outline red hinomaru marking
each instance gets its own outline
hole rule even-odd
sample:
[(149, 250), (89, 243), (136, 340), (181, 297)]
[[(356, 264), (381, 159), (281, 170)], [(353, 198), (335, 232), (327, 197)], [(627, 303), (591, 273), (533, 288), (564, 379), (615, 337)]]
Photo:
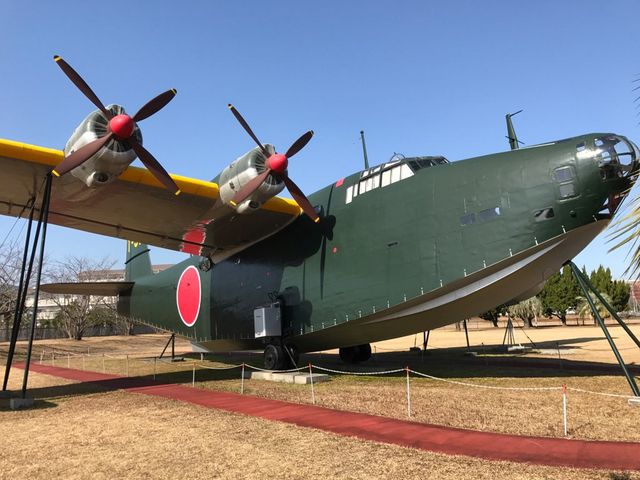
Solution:
[(338, 180), (335, 185), (335, 187), (339, 187), (342, 186), (344, 182), (344, 178), (341, 178), (343, 179)]
[(186, 326), (190, 327), (194, 325), (197, 319), (199, 313), (201, 301), (201, 287), (200, 276), (197, 268), (193, 266), (189, 266), (183, 272), (179, 278), (176, 293), (176, 301), (178, 312), (182, 321)]

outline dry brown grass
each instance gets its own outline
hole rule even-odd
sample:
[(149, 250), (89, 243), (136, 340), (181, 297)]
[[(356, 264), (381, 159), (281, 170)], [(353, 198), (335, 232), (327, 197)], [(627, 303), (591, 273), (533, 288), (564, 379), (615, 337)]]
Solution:
[[(40, 408), (17, 412), (0, 410), (0, 437), (11, 440), (0, 449), (0, 478), (96, 478), (219, 478), (223, 479), (283, 477), (288, 478), (431, 478), (454, 479), (464, 478), (487, 479), (501, 478), (520, 479), (611, 479), (611, 472), (543, 467), (444, 455), (343, 437), (311, 429), (207, 409), (170, 400), (121, 392), (86, 395), (45, 398), (39, 402)], [(32, 374), (33, 385), (44, 387), (65, 382), (44, 375)], [(633, 474), (626, 478), (639, 478)]]
[[(294, 478), (463, 478), (609, 478), (609, 473), (521, 465), (436, 454), (352, 439), (309, 429), (205, 409), (172, 401), (118, 392), (94, 392), (88, 387), (34, 373), (30, 377), (30, 388), (36, 389), (40, 408), (23, 412), (10, 412), (0, 404), (0, 436), (13, 439), (8, 449), (0, 448), (0, 478), (30, 477), (97, 478), (174, 478), (178, 476), (221, 478), (262, 478), (276, 474)], [(478, 389), (411, 377), (412, 420), (480, 430), (532, 435), (562, 436), (561, 393), (557, 392), (518, 392)], [(437, 351), (423, 359), (420, 354), (377, 355), (367, 367), (375, 370), (412, 364), (413, 369), (460, 381), (497, 386), (559, 386), (563, 383), (583, 389), (628, 394), (629, 390), (622, 375), (585, 375), (545, 369), (502, 367), (481, 362), (467, 363), (464, 356)], [(91, 369), (125, 375), (128, 355), (130, 376), (153, 375), (154, 362), (140, 357), (157, 356), (168, 338), (164, 335), (128, 337), (102, 337), (77, 342), (70, 340), (37, 341), (33, 358), (37, 361), (44, 350), (44, 361), (50, 365), (55, 348), (57, 365)], [(330, 382), (314, 386), (318, 405), (406, 419), (405, 377), (360, 377), (335, 375)], [(569, 392), (569, 434), (575, 438), (640, 441), (640, 408), (627, 406), (626, 400)], [(310, 403), (310, 387), (251, 380), (245, 382), (245, 393), (295, 402)], [(197, 387), (238, 392), (240, 388), (240, 370), (215, 371), (197, 369)], [(600, 340), (586, 340), (598, 334), (585, 329), (560, 328), (558, 332), (589, 361), (591, 353), (600, 351)], [(190, 384), (192, 360), (179, 364), (156, 363), (157, 380)], [(204, 362), (211, 367), (245, 362), (259, 364), (259, 356), (219, 356)], [(429, 344), (464, 342), (464, 333), (446, 330), (434, 332)], [(471, 331), (471, 338), (489, 344), (502, 335), (492, 329), (487, 332)], [(333, 355), (318, 355), (302, 360), (342, 368)], [(413, 342), (413, 337), (380, 344), (380, 351), (390, 346)], [(10, 383), (15, 389), (20, 385), (22, 371), (15, 370)], [(526, 330), (529, 336), (542, 334), (547, 342), (551, 331)], [(189, 344), (178, 340), (177, 352), (188, 351)], [(86, 354), (88, 347), (91, 356), (83, 358), (72, 354)], [(46, 388), (52, 385), (68, 385), (62, 388)]]
[[(474, 388), (411, 376), (412, 420), (440, 425), (514, 434), (559, 437), (563, 436), (562, 397), (560, 391), (515, 391)], [(578, 389), (629, 395), (629, 387), (621, 374), (578, 375), (549, 369), (518, 368), (466, 363), (462, 355), (439, 355), (439, 351), (422, 359), (421, 354), (377, 356), (367, 367), (376, 370), (401, 367), (409, 362), (415, 370), (457, 381), (497, 387), (560, 387), (563, 383)], [(154, 367), (153, 360), (130, 357), (127, 362), (125, 354), (140, 351), (157, 355), (166, 342), (166, 336), (136, 336), (138, 337), (102, 338), (76, 342), (68, 340), (50, 341), (38, 347), (57, 350), (56, 365), (123, 375), (138, 376), (153, 375)], [(338, 409), (407, 419), (406, 377), (365, 377), (333, 375), (330, 382), (317, 384), (315, 390), (316, 404)], [(640, 442), (640, 408), (629, 406), (625, 398), (614, 398), (570, 391), (568, 398), (568, 425), (570, 438)], [(275, 399), (300, 403), (311, 403), (310, 387), (306, 386), (251, 380), (244, 383), (244, 393)], [(240, 370), (215, 371), (198, 368), (196, 372), (197, 387), (234, 392), (240, 391)], [(157, 362), (155, 369), (160, 381), (191, 384), (194, 359), (179, 363)], [(221, 356), (203, 363), (208, 366), (222, 366), (244, 362), (259, 364), (259, 357), (235, 356)], [(304, 358), (314, 363), (344, 369), (332, 354)], [(90, 357), (66, 356), (62, 351), (86, 352), (87, 344), (93, 353)], [(583, 329), (573, 327), (575, 338), (588, 338)], [(178, 351), (185, 351), (188, 343), (177, 343)], [(52, 359), (48, 353), (44, 362), (51, 365)], [(573, 328), (562, 328), (556, 330), (569, 331)], [(110, 352), (104, 358), (102, 352)]]

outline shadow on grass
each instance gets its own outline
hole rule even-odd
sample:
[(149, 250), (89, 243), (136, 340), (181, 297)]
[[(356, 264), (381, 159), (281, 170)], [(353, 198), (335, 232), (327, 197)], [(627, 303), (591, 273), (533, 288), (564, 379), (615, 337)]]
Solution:
[[(438, 377), (450, 379), (479, 378), (547, 378), (609, 376), (622, 376), (619, 366), (611, 364), (570, 360), (562, 358), (535, 358), (524, 355), (482, 355), (474, 356), (466, 354), (466, 347), (431, 350), (375, 353), (368, 362), (357, 364), (346, 364), (341, 361), (338, 354), (326, 353), (302, 354), (298, 366), (311, 364), (339, 371), (362, 373), (402, 369), (407, 366), (413, 370)], [(28, 395), (38, 400), (33, 408), (51, 408), (56, 406), (55, 399), (74, 396), (97, 394), (122, 389), (142, 389), (146, 387), (179, 384), (191, 385), (193, 373), (190, 362), (184, 364), (184, 370), (157, 373), (154, 380), (153, 374), (99, 380), (48, 387), (29, 388)], [(205, 360), (231, 366), (242, 364), (261, 366), (263, 355), (259, 352), (234, 352), (223, 354), (205, 354)], [(199, 367), (196, 371), (197, 383), (235, 380), (240, 382), (241, 370), (237, 368), (225, 370), (215, 370)], [(185, 359), (200, 362), (199, 354), (188, 354)], [(1, 400), (0, 411), (8, 410), (8, 400)], [(384, 377), (405, 377), (405, 372), (398, 372)], [(636, 375), (640, 374), (639, 366), (631, 366), (630, 371)], [(571, 343), (593, 339), (571, 339)], [(370, 381), (381, 377), (363, 377)], [(323, 371), (314, 367), (315, 374)]]

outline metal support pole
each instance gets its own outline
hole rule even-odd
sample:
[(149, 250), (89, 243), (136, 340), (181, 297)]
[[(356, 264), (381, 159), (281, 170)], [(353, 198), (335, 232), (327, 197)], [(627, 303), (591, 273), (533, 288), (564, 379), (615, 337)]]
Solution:
[(464, 322), (464, 329), (466, 338), (467, 350), (470, 351), (470, 346), (468, 332), (467, 319), (465, 318), (463, 322)]
[[(166, 351), (170, 343), (174, 340), (175, 336), (175, 334), (172, 334), (167, 343), (163, 349), (159, 358), (162, 359), (164, 354)], [(173, 348), (172, 349), (173, 351)]]
[(175, 358), (175, 334), (172, 334), (171, 341), (172, 339), (171, 346), (171, 354), (172, 362)]
[(193, 364), (192, 379), (192, 387), (195, 387), (196, 368), (196, 366), (195, 361)]
[(573, 262), (569, 262), (570, 267), (575, 275), (579, 285), (584, 293), (587, 301), (598, 323), (603, 331), (608, 342), (630, 386), (635, 397), (640, 397), (640, 392), (634, 378), (629, 372), (620, 353), (617, 348), (603, 320), (600, 315), (594, 302), (589, 293), (589, 284), (581, 273), (578, 268)]
[(14, 314), (14, 320), (11, 334), (9, 347), (2, 390), (6, 391), (18, 337), (21, 324), (21, 319), (24, 309), (23, 294), (23, 290), (28, 290), (28, 285), (30, 278), (30, 272), (25, 285), (25, 269), (27, 265), (27, 261), (34, 213), (35, 211), (35, 201), (33, 201), (30, 212), (28, 222), (20, 276)]
[(52, 174), (48, 173), (46, 179), (45, 189), (38, 224), (37, 231), (42, 224), (42, 238), (40, 242), (39, 257), (36, 276), (36, 283), (34, 295), (34, 299), (33, 312), (28, 345), (23, 379), (22, 392), (22, 398), (25, 399), (31, 358), (37, 317), (38, 303), (39, 297), (45, 246), (51, 190)]
[(599, 300), (611, 314), (617, 322), (625, 331), (640, 349), (640, 341), (629, 328), (626, 324), (619, 316), (615, 310), (602, 296), (593, 286), (590, 282), (581, 271), (578, 270), (578, 273), (593, 292)]
[(423, 351), (426, 351), (430, 333), (430, 330), (423, 332)]

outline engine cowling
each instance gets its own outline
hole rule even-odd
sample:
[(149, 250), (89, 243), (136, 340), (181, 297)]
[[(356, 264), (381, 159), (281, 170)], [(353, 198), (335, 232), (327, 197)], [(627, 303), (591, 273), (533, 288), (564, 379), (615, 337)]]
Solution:
[[(240, 157), (233, 162), (222, 171), (218, 178), (218, 182), (220, 190), (220, 197), (223, 203), (233, 207), (231, 201), (236, 193), (248, 182), (257, 176), (265, 170), (266, 157), (258, 146)], [(284, 189), (284, 183), (271, 174), (264, 183), (249, 197), (239, 204), (234, 207), (240, 214), (250, 213), (260, 208), (262, 204), (279, 193)], [(265, 148), (270, 154), (275, 153), (275, 148), (269, 144), (264, 144)]]
[[(119, 176), (136, 158), (135, 152), (128, 146), (116, 139), (107, 142), (105, 147), (88, 160), (70, 172), (73, 176), (81, 180), (89, 187), (93, 187), (107, 184)], [(107, 120), (100, 110), (95, 110), (86, 117), (76, 129), (67, 142), (64, 149), (65, 157), (99, 137), (101, 137), (107, 133)], [(112, 104), (105, 107), (115, 115), (126, 113), (121, 105)], [(133, 133), (138, 142), (142, 144), (142, 136), (139, 128), (136, 124)]]

